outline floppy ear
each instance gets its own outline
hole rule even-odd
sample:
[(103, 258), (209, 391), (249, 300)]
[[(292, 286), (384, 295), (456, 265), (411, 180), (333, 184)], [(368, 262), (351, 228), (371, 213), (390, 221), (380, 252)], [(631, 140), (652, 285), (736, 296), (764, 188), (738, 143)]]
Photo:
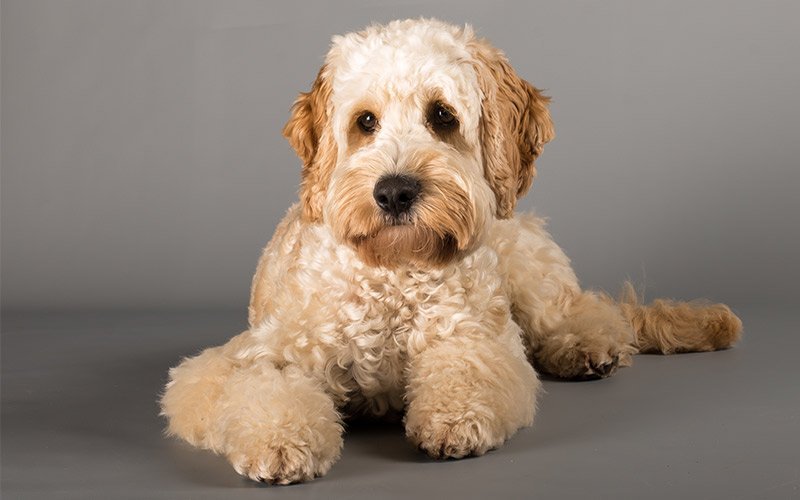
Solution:
[(534, 162), (542, 151), (544, 144), (554, 138), (554, 128), (547, 106), (550, 99), (526, 81), (517, 76), (504, 54), (484, 40), (475, 40), (470, 45), (479, 82), (483, 94), (481, 120), (481, 140), (483, 152), (484, 175), (495, 193), (497, 201), (497, 218), (511, 218), (518, 198), (527, 192), (536, 173)]
[(300, 199), (304, 218), (310, 222), (320, 221), (322, 217), (322, 208), (326, 192), (335, 163), (337, 154), (335, 142), (331, 134), (329, 105), (331, 90), (329, 76), (325, 66), (323, 66), (309, 92), (300, 94), (291, 109), (291, 116), (283, 130), (284, 135), (303, 163)]

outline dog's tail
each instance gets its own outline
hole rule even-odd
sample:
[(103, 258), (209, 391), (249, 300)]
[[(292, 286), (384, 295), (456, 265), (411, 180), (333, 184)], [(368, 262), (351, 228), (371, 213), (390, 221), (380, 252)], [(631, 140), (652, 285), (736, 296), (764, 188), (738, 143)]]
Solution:
[(682, 302), (659, 299), (647, 305), (643, 305), (633, 286), (627, 281), (619, 302), (619, 307), (632, 326), (636, 336), (635, 345), (639, 352), (669, 354), (681, 352), (710, 351), (728, 348), (738, 341), (741, 336), (742, 328), (742, 321), (725, 304), (712, 304), (700, 301)]

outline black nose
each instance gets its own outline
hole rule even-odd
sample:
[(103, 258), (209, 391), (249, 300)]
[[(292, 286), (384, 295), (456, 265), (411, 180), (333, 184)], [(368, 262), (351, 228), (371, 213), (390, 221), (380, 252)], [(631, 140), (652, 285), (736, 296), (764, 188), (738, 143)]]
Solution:
[(373, 195), (378, 205), (383, 211), (396, 217), (404, 213), (408, 212), (420, 192), (420, 185), (418, 181), (412, 177), (401, 175), (391, 175), (380, 178), (374, 188)]

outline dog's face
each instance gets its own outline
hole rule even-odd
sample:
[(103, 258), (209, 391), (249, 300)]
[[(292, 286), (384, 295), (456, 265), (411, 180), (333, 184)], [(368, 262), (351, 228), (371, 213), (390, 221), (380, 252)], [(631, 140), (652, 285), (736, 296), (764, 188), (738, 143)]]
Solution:
[(517, 199), (527, 191), (535, 174), (534, 160), (554, 134), (545, 96), (515, 74), (502, 53), (474, 36), (470, 28), (463, 29), (432, 20), (398, 21), (336, 38), (311, 91), (301, 94), (283, 131), (304, 163), (300, 197), (306, 221), (327, 223), (338, 240), (353, 247), (365, 263), (390, 267), (407, 264), (423, 267), (439, 266), (466, 255), (480, 243), (487, 226), (493, 219), (511, 217)]

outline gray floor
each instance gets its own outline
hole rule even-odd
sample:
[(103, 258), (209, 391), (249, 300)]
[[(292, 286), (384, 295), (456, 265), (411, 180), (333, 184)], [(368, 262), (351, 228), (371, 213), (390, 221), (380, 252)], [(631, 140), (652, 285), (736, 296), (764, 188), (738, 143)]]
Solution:
[(342, 458), (327, 476), (308, 484), (285, 487), (262, 486), (239, 478), (223, 459), (162, 437), (156, 401), (168, 367), (204, 346), (219, 343), (243, 327), (244, 313), (104, 314), (5, 314), (2, 321), (2, 498), (332, 498), (488, 498), (800, 498), (800, 342), (798, 314), (783, 311), (741, 310), (747, 336), (737, 348), (723, 352), (666, 357), (637, 356), (634, 365), (608, 380), (576, 383), (547, 381), (535, 427), (521, 431), (502, 448), (480, 458), (440, 462), (429, 461), (404, 441), (400, 426), (359, 426), (349, 430)]

